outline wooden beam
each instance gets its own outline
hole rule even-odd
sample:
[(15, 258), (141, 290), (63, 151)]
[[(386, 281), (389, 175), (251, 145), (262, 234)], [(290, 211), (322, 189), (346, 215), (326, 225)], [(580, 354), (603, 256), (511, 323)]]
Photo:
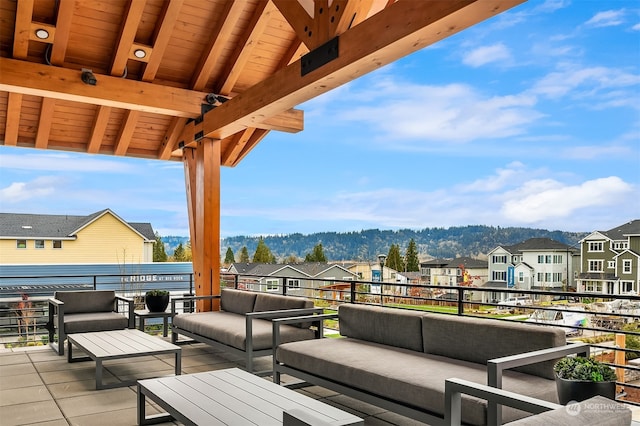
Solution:
[(72, 19), (74, 12), (75, 4), (75, 0), (61, 0), (57, 12), (55, 37), (51, 52), (51, 56), (50, 61), (53, 65), (60, 66), (64, 65), (64, 60), (67, 48), (72, 25)]
[(263, 121), (259, 123), (255, 123), (254, 127), (266, 130), (275, 130), (290, 133), (296, 133), (302, 131), (304, 128), (304, 111), (296, 109), (291, 109), (269, 118), (267, 118)]
[(315, 97), (442, 39), (525, 1), (522, 0), (434, 0), (429, 2), (415, 1), (399, 1), (342, 34), (339, 41), (339, 57), (325, 65), (301, 77), (301, 61), (295, 62), (206, 114), (204, 118), (204, 137), (223, 139), (236, 133), (246, 127), (254, 127), (256, 123)]
[(234, 164), (240, 156), (241, 153), (252, 135), (256, 130), (255, 128), (249, 128), (233, 136), (231, 141), (230, 146), (222, 155), (221, 161), (223, 165)]
[(5, 126), (4, 145), (7, 146), (16, 146), (17, 144), (19, 132), (19, 125), (21, 112), (22, 98), (22, 94), (10, 93), (9, 92), (7, 108), (7, 114)]
[(154, 36), (153, 49), (144, 70), (142, 81), (152, 81), (155, 77), (171, 37), (172, 32), (175, 26), (181, 8), (183, 4), (183, 0), (173, 0), (164, 4), (161, 18), (161, 22), (157, 28)]
[(224, 164), (227, 166), (234, 167), (240, 163), (248, 154), (268, 133), (268, 131), (261, 129), (256, 129), (256, 131), (252, 133), (252, 135), (244, 146), (242, 150), (234, 161), (228, 164)]
[(168, 160), (172, 156), (172, 152), (177, 148), (177, 141), (185, 125), (187, 120), (184, 118), (174, 117), (171, 122), (167, 130), (163, 141), (158, 153), (158, 158), (162, 160)]
[(125, 155), (130, 144), (132, 136), (135, 130), (136, 124), (139, 117), (139, 111), (128, 110), (125, 113), (122, 125), (121, 126), (120, 131), (116, 140), (116, 145), (114, 149), (114, 155), (123, 156)]
[(33, 14), (34, 0), (25, 0), (16, 3), (16, 13), (13, 46), (13, 58), (23, 59), (28, 56), (28, 52), (30, 36), (32, 16)]
[(81, 82), (81, 69), (74, 70), (5, 58), (0, 58), (0, 91), (5, 91), (84, 103), (94, 104), (158, 114), (194, 118), (201, 115), (201, 105), (207, 93), (188, 90), (94, 73), (98, 82), (94, 87)]
[(53, 120), (53, 115), (55, 107), (55, 99), (45, 98), (42, 100), (37, 133), (35, 143), (35, 148), (43, 149), (47, 149), (50, 132)]
[(127, 64), (130, 48), (134, 42), (137, 30), (145, 8), (146, 0), (129, 0), (129, 4), (124, 17), (123, 17), (119, 40), (115, 51), (116, 53), (111, 67), (112, 75), (123, 75), (125, 69)]
[(99, 106), (97, 110), (92, 128), (91, 136), (88, 144), (87, 151), (89, 153), (98, 153), (100, 149), (101, 144), (104, 137), (109, 120), (110, 115), (112, 108), (104, 106)]

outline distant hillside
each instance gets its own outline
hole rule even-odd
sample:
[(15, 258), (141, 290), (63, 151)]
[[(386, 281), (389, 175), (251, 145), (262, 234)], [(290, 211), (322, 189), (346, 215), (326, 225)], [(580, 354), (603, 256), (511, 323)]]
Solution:
[[(326, 258), (333, 261), (348, 260), (374, 260), (379, 253), (387, 254), (391, 244), (398, 244), (403, 254), (409, 242), (413, 238), (417, 244), (420, 258), (434, 257), (451, 258), (458, 256), (475, 256), (484, 255), (499, 245), (512, 245), (528, 239), (546, 237), (570, 245), (574, 245), (589, 233), (585, 232), (579, 233), (515, 227), (504, 228), (478, 225), (446, 228), (428, 228), (421, 230), (411, 230), (407, 229), (394, 231), (376, 229), (342, 233), (326, 232), (304, 235), (300, 233), (277, 236), (265, 236), (263, 240), (279, 261), (291, 255), (303, 258), (310, 252), (316, 244), (322, 243)], [(243, 246), (247, 247), (250, 258), (254, 254), (259, 237), (236, 236), (223, 239), (221, 243), (221, 255), (224, 256), (228, 247), (232, 249), (237, 259)], [(166, 253), (173, 253), (172, 249)]]

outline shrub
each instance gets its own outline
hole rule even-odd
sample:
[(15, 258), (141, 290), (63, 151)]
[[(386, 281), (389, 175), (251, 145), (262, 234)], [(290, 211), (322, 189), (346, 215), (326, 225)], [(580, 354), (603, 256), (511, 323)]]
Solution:
[(161, 290), (155, 289), (154, 290), (150, 290), (146, 292), (145, 296), (164, 296), (169, 295), (169, 291), (165, 290)]
[(554, 370), (559, 377), (567, 380), (586, 381), (598, 382), (609, 381), (616, 381), (616, 376), (615, 371), (607, 365), (596, 360), (592, 357), (588, 358), (576, 356), (577, 357), (566, 357), (557, 362), (554, 367)]

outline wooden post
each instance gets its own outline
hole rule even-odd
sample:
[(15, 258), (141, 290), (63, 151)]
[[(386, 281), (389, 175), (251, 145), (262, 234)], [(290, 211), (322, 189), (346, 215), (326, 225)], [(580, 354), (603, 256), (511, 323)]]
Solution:
[[(197, 142), (196, 148), (185, 148), (183, 154), (183, 160), (185, 168), (185, 183), (186, 189), (195, 284), (195, 291), (197, 296), (216, 295), (220, 293), (220, 165), (220, 140), (205, 138)], [(208, 301), (199, 301), (196, 305), (198, 311), (219, 310), (219, 304), (217, 300), (212, 303)]]
[[(614, 363), (617, 365), (626, 365), (626, 361), (625, 352), (617, 350), (616, 349), (614, 357)], [(626, 334), (617, 333), (615, 336), (615, 344), (617, 348), (625, 349), (626, 345)], [(625, 368), (616, 368), (617, 381), (621, 383), (625, 382)], [(617, 394), (621, 393), (624, 387), (618, 386), (616, 390)]]

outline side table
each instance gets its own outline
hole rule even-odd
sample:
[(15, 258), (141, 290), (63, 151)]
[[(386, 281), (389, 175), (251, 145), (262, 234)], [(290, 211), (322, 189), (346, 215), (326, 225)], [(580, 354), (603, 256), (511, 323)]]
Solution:
[(168, 319), (172, 316), (171, 312), (151, 312), (146, 309), (144, 310), (135, 310), (134, 315), (138, 322), (138, 329), (144, 332), (145, 324), (146, 319), (151, 318), (163, 318), (163, 336), (166, 337), (168, 336)]

